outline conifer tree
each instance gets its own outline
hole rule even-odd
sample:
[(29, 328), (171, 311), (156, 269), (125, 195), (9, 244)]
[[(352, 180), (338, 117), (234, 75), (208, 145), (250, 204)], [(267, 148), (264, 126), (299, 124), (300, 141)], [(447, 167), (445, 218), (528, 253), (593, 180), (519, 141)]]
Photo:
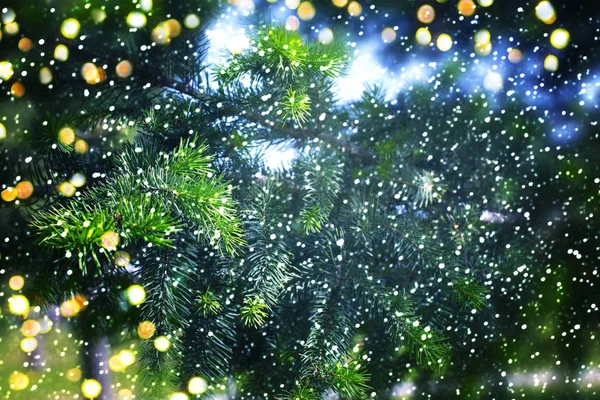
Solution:
[[(8, 133), (3, 152), (3, 224), (12, 232), (1, 248), (7, 270), (26, 275), (25, 297), (44, 312), (59, 304), (83, 344), (84, 378), (104, 382), (98, 398), (112, 398), (111, 389), (94, 362), (94, 344), (131, 338), (138, 343), (138, 398), (162, 399), (187, 390), (194, 377), (207, 380), (209, 394), (233, 387), (238, 398), (317, 399), (332, 391), (345, 400), (388, 395), (398, 379), (388, 376), (394, 365), (415, 363), (435, 377), (453, 367), (453, 349), (463, 343), (475, 315), (491, 316), (497, 277), (520, 262), (506, 246), (506, 196), (514, 182), (504, 182), (506, 193), (490, 177), (497, 164), (468, 154), (486, 154), (487, 141), (469, 130), (467, 121), (447, 120), (443, 110), (429, 119), (414, 116), (430, 111), (432, 91), (415, 91), (391, 104), (379, 86), (367, 87), (361, 100), (343, 105), (336, 99), (335, 84), (351, 57), (347, 44), (340, 38), (328, 44), (312, 41), (282, 26), (262, 22), (249, 32), (249, 47), (216, 66), (207, 63), (206, 23), (217, 12), (220, 1), (171, 1), (144, 10), (144, 2), (107, 2), (97, 6), (69, 0), (50, 8), (41, 0), (13, 6), (24, 37), (36, 38), (26, 56), (16, 46), (19, 36), (0, 41), (7, 58), (1, 82), (5, 106), (15, 118), (3, 122)], [(297, 154), (289, 168), (269, 169), (261, 153), (265, 145), (293, 146)], [(451, 144), (445, 130), (436, 132), (434, 121), (464, 135)], [(496, 147), (511, 141), (503, 133), (494, 138)], [(453, 64), (437, 78), (442, 82), (454, 73)], [(16, 82), (26, 89), (22, 99), (14, 89)], [(453, 111), (457, 105), (447, 101), (442, 107)]]

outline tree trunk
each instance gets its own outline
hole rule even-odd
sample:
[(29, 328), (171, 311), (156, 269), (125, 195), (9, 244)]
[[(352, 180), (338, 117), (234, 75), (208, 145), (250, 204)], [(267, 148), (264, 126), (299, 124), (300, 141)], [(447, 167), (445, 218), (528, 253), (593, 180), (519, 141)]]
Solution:
[(82, 379), (95, 379), (101, 384), (102, 390), (98, 400), (112, 400), (116, 397), (111, 388), (111, 382), (109, 372), (109, 364), (110, 346), (107, 337), (103, 336), (93, 343), (88, 343), (87, 347), (82, 348)]

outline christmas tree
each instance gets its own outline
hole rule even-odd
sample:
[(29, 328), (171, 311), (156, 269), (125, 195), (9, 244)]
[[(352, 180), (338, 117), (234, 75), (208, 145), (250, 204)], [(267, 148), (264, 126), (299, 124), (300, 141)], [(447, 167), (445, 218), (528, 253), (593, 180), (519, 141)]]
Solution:
[[(349, 77), (355, 62), (354, 43), (344, 30), (321, 29), (316, 38), (296, 30), (299, 19), (256, 19), (227, 39), (227, 53), (214, 57), (214, 26), (226, 15), (251, 14), (256, 6), (253, 1), (66, 1), (54, 4), (36, 0), (3, 8), (0, 71), (2, 98), (2, 223), (6, 235), (0, 249), (3, 275), (8, 277), (5, 304), (10, 314), (0, 319), (0, 330), (21, 329), (21, 349), (29, 355), (28, 367), (39, 375), (10, 371), (10, 390), (30, 395), (36, 378), (42, 387), (50, 343), (41, 337), (52, 329), (70, 338), (73, 368), (65, 375), (86, 398), (186, 399), (224, 395), (233, 398), (319, 399), (329, 395), (344, 399), (395, 398), (404, 381), (435, 382), (441, 393), (459, 394), (457, 387), (444, 388), (445, 375), (469, 381), (464, 365), (489, 340), (504, 340), (500, 318), (521, 313), (504, 302), (518, 300), (529, 276), (548, 267), (537, 263), (545, 251), (528, 211), (545, 204), (540, 192), (526, 192), (545, 173), (551, 174), (554, 154), (548, 153), (539, 114), (517, 98), (496, 96), (508, 84), (496, 71), (486, 74), (482, 90), (463, 94), (457, 83), (469, 74), (462, 59), (445, 60), (424, 83), (391, 95), (384, 82), (361, 86), (358, 98), (342, 99), (340, 83)], [(322, 9), (335, 15), (341, 7), (355, 20), (368, 8), (360, 3), (335, 0)], [(316, 3), (287, 1), (302, 21), (314, 18)], [(491, 45), (489, 31), (475, 32), (475, 52), (483, 58)], [(435, 9), (411, 3), (421, 24), (433, 22)], [(476, 3), (461, 0), (457, 8), (462, 18), (472, 16)], [(437, 51), (448, 51), (454, 42), (448, 34), (437, 37)], [(430, 31), (419, 27), (414, 40), (422, 46), (431, 43)], [(396, 30), (386, 27), (380, 35), (384, 44), (398, 40)], [(129, 383), (114, 382), (123, 370)]]

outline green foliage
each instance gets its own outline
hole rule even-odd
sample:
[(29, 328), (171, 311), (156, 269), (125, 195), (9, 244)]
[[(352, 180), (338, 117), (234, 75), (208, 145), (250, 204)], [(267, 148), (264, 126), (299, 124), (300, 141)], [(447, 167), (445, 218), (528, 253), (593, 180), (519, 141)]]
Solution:
[(217, 297), (213, 292), (208, 289), (205, 292), (198, 296), (196, 300), (199, 305), (198, 310), (199, 313), (202, 313), (203, 317), (212, 316), (217, 315), (222, 309)]
[(248, 246), (248, 254), (247, 259), (249, 266), (247, 275), (250, 279), (250, 286), (248, 290), (248, 296), (262, 299), (269, 307), (273, 307), (277, 302), (281, 292), (285, 288), (288, 281), (295, 276), (290, 264), (290, 255), (286, 248), (286, 244), (283, 238), (286, 232), (278, 228), (281, 223), (281, 208), (279, 204), (282, 200), (279, 196), (281, 184), (278, 179), (268, 179), (263, 184), (259, 183), (255, 184), (250, 191), (250, 200), (247, 206), (248, 210), (247, 219), (244, 224)]
[(337, 197), (341, 189), (343, 166), (335, 157), (328, 156), (324, 151), (312, 151), (301, 156), (297, 161), (295, 167), (298, 173), (304, 177), (304, 206), (301, 212), (301, 216), (302, 222), (307, 233), (314, 233), (320, 231), (324, 222), (328, 220), (329, 215), (333, 208)]
[(267, 310), (268, 310), (268, 306), (262, 298), (258, 297), (253, 297), (247, 299), (244, 304), (240, 309), (239, 315), (244, 325), (253, 327), (257, 328), (263, 325), (268, 315)]
[(250, 38), (251, 49), (237, 54), (232, 54), (228, 62), (218, 67), (216, 75), (218, 81), (226, 86), (230, 86), (239, 81), (243, 75), (248, 75), (256, 83), (269, 83), (274, 98), (279, 104), (284, 118), (290, 116), (299, 124), (306, 122), (310, 111), (310, 105), (314, 100), (307, 96), (307, 90), (311, 81), (319, 79), (339, 77), (345, 65), (347, 58), (347, 52), (346, 45), (339, 40), (329, 44), (322, 44), (318, 42), (306, 42), (297, 32), (286, 29), (282, 26), (263, 26), (254, 34)]
[(357, 360), (353, 360), (347, 363), (337, 363), (330, 372), (330, 383), (333, 389), (343, 398), (354, 400), (365, 399), (368, 397), (366, 391), (370, 388), (367, 383), (369, 379), (369, 375), (364, 367)]

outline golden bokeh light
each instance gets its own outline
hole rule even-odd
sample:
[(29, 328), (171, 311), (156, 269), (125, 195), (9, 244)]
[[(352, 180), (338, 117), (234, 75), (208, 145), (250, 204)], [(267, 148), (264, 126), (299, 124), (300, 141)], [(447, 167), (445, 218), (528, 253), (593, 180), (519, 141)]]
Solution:
[(316, 14), (316, 10), (312, 2), (308, 1), (303, 1), (299, 6), (297, 10), (298, 16), (301, 19), (306, 21), (310, 20), (314, 18)]
[(80, 28), (80, 24), (78, 20), (74, 18), (69, 18), (65, 20), (64, 20), (61, 27), (61, 32), (64, 37), (70, 39), (74, 39), (79, 34)]
[(558, 49), (564, 49), (568, 44), (570, 40), (570, 35), (569, 33), (566, 29), (560, 28), (553, 31), (550, 37), (550, 41), (553, 47), (557, 48)]
[(434, 8), (430, 5), (427, 5), (427, 4), (420, 7), (417, 12), (417, 19), (421, 22), (427, 24), (432, 23), (435, 18), (435, 12)]
[(14, 73), (13, 67), (11, 63), (7, 61), (4, 61), (0, 62), (0, 79), (5, 80), (7, 80), (11, 78)]
[(129, 287), (126, 291), (126, 296), (129, 303), (134, 306), (139, 305), (143, 303), (146, 297), (146, 292), (144, 288), (140, 285), (134, 284)]
[(70, 197), (74, 196), (76, 192), (76, 188), (69, 182), (64, 182), (59, 185), (58, 190), (60, 194), (66, 197)]
[(28, 198), (33, 194), (34, 188), (33, 184), (31, 182), (27, 181), (20, 181), (16, 186), (17, 196), (18, 198), (23, 200)]
[(22, 98), (25, 94), (25, 88), (23, 84), (19, 82), (14, 82), (11, 87), (11, 95), (17, 98)]
[(101, 246), (108, 250), (112, 250), (116, 249), (119, 243), (120, 239), (118, 234), (114, 232), (110, 231), (106, 231), (108, 232), (103, 233), (100, 239)]
[(20, 372), (15, 372), (9, 376), (9, 386), (11, 390), (17, 391), (21, 391), (25, 389), (29, 386), (29, 377), (26, 375)]
[(475, 3), (471, 0), (460, 0), (457, 7), (460, 14), (464, 16), (470, 16), (474, 14), (476, 8)]
[(360, 16), (362, 13), (362, 5), (358, 2), (356, 1), (352, 1), (348, 6), (348, 12), (350, 16), (355, 17)]
[(52, 82), (53, 78), (53, 75), (51, 70), (47, 67), (44, 67), (40, 69), (39, 73), (39, 77), (40, 83), (44, 85), (48, 85)]
[(155, 325), (150, 321), (144, 321), (139, 323), (137, 330), (138, 336), (142, 339), (148, 339), (152, 337), (154, 335), (155, 331)]
[(157, 350), (161, 352), (165, 352), (170, 348), (171, 344), (170, 340), (165, 336), (158, 336), (154, 341), (154, 346)]
[(521, 62), (523, 58), (523, 53), (518, 49), (514, 48), (509, 51), (508, 58), (508, 60), (512, 63), (516, 64)]
[(204, 378), (200, 377), (193, 377), (189, 380), (188, 385), (188, 392), (195, 395), (202, 394), (207, 391), (208, 387), (208, 383), (207, 382)]
[(201, 21), (198, 15), (192, 13), (185, 16), (184, 21), (184, 26), (189, 29), (193, 29), (197, 28), (200, 24)]
[(32, 50), (33, 46), (33, 42), (28, 38), (25, 37), (19, 40), (18, 47), (22, 52), (29, 52)]
[(29, 337), (33, 337), (38, 335), (39, 334), (41, 330), (41, 326), (38, 321), (32, 319), (24, 321), (21, 327), (21, 332), (24, 336)]
[(541, 1), (535, 8), (536, 17), (545, 23), (549, 25), (556, 21), (556, 13), (554, 8), (552, 4), (548, 1)]
[(14, 295), (8, 299), (9, 309), (10, 312), (15, 315), (24, 315), (28, 313), (29, 309), (29, 300), (25, 296), (21, 295)]
[(81, 391), (84, 397), (91, 399), (95, 398), (99, 396), (102, 390), (102, 386), (97, 380), (93, 379), (87, 379), (83, 381), (81, 387)]
[(451, 36), (445, 33), (441, 33), (438, 37), (436, 41), (436, 46), (437, 44), (438, 49), (444, 52), (448, 51), (452, 48), (453, 44), (453, 42)]
[(396, 32), (393, 28), (389, 27), (385, 27), (387, 28), (384, 28), (381, 34), (381, 37), (384, 43), (391, 43), (395, 41), (397, 36)]
[(24, 285), (25, 281), (23, 277), (19, 275), (14, 275), (16, 276), (12, 276), (9, 280), (9, 285), (10, 289), (17, 291), (22, 289)]
[(36, 338), (32, 337), (26, 337), (21, 340), (20, 345), (21, 350), (26, 353), (30, 353), (34, 351), (38, 346), (38, 342)]
[(67, 60), (69, 56), (69, 52), (68, 47), (62, 44), (60, 44), (55, 47), (54, 54), (54, 58), (59, 61), (63, 62)]
[(545, 69), (550, 72), (554, 72), (558, 70), (559, 66), (559, 62), (558, 58), (554, 55), (549, 55), (545, 58), (544, 63), (544, 69)]
[(127, 24), (132, 28), (140, 29), (144, 27), (146, 25), (147, 19), (145, 14), (141, 12), (137, 11), (132, 11), (134, 12), (129, 13), (126, 19)]
[(58, 135), (58, 139), (61, 144), (66, 145), (70, 145), (74, 143), (76, 136), (75, 137), (75, 132), (72, 128), (68, 127), (64, 127), (59, 131)]

